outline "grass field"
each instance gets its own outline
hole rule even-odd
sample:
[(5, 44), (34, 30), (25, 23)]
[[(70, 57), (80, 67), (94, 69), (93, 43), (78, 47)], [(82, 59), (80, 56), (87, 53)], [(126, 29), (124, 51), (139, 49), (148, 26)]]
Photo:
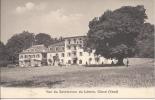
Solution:
[(54, 66), (36, 67), (22, 68), (18, 67), (14, 68), (7, 68), (1, 67), (1, 85), (5, 87), (43, 87), (56, 88), (77, 87), (110, 87), (114, 86), (123, 87), (153, 87), (155, 86), (154, 65), (154, 59), (148, 59), (132, 58), (128, 61), (130, 61), (130, 65), (129, 67), (123, 66), (100, 67), (96, 67), (72, 66), (58, 67)]

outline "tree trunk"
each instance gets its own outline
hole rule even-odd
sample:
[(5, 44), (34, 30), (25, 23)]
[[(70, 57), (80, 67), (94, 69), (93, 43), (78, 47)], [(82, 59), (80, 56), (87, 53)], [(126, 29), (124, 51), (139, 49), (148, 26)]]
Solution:
[(118, 58), (117, 66), (118, 65), (124, 65), (123, 60), (125, 58)]

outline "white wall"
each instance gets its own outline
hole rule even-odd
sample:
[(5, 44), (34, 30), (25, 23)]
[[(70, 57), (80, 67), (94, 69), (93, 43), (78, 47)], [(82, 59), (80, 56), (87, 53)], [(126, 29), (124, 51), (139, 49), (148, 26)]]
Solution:
[[(96, 62), (95, 59), (96, 58), (95, 54), (95, 50), (91, 51), (93, 52), (89, 54), (88, 52), (83, 52), (85, 51), (81, 48), (80, 48), (76, 45), (77, 46), (76, 50), (75, 49), (74, 51), (72, 46), (71, 49), (69, 49), (67, 48), (68, 42), (68, 40), (63, 41), (65, 42), (65, 53), (64, 51), (65, 57), (61, 57), (61, 53), (63, 52), (58, 52), (58, 53), (60, 60), (63, 59), (64, 61), (63, 65), (64, 63), (64, 65), (68, 65), (68, 60), (71, 60), (71, 64), (73, 63), (72, 52), (75, 51), (76, 51), (77, 62), (77, 64), (79, 64), (79, 60), (82, 60), (82, 64), (80, 65), (85, 65), (87, 61), (87, 64), (103, 64), (101, 63), (106, 64), (111, 64), (112, 62), (112, 60), (109, 59), (105, 59), (105, 58), (100, 56), (99, 60), (100, 58), (99, 62)], [(47, 60), (50, 59), (54, 60), (53, 59), (53, 56), (57, 55), (55, 54), (57, 53), (47, 53)], [(69, 39), (71, 40), (70, 44), (75, 44), (74, 41), (74, 39), (73, 38)], [(83, 40), (81, 44), (79, 39), (76, 39), (79, 45), (79, 42), (82, 46), (83, 44)], [(68, 53), (69, 51), (71, 54), (71, 55), (69, 58)], [(92, 60), (90, 63), (89, 59), (92, 58)], [(80, 52), (82, 52), (82, 56), (80, 56)], [(114, 61), (116, 60), (113, 60), (113, 62)]]

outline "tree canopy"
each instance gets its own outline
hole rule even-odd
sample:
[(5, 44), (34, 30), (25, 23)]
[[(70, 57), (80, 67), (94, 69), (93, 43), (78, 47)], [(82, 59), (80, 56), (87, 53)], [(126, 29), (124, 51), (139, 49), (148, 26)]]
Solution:
[(38, 44), (36, 45), (40, 44), (44, 44), (45, 46), (49, 46), (53, 41), (53, 40), (50, 35), (49, 35), (45, 33), (40, 33), (36, 35), (35, 38), (35, 44)]
[(136, 38), (140, 33), (142, 27), (143, 27), (145, 20), (146, 18), (147, 20), (147, 15), (146, 15), (144, 6), (139, 6), (133, 7), (129, 6), (125, 6), (123, 7), (122, 7), (113, 11), (107, 10), (103, 15), (99, 17), (95, 17), (92, 21), (89, 22), (89, 30), (87, 34), (87, 38), (88, 38), (86, 42), (86, 46), (92, 49), (95, 49), (96, 51), (95, 53), (103, 56), (106, 58), (114, 58), (118, 60), (118, 64), (122, 65), (123, 63), (123, 58), (130, 57), (134, 55), (135, 54)]
[(60, 39), (55, 38), (51, 38), (51, 36), (45, 33), (40, 33), (35, 35), (34, 33), (31, 33), (27, 31), (23, 31), (22, 33), (16, 34), (11, 37), (7, 42), (5, 46), (1, 41), (0, 44), (0, 54), (3, 60), (4, 54), (3, 52), (5, 51), (5, 53), (7, 56), (7, 60), (11, 62), (12, 63), (17, 63), (18, 59), (18, 55), (21, 51), (22, 53), (22, 50), (26, 49), (32, 46), (33, 45), (37, 45), (44, 44), (45, 46), (49, 46), (49, 45), (58, 41), (60, 41), (64, 38), (61, 37)]

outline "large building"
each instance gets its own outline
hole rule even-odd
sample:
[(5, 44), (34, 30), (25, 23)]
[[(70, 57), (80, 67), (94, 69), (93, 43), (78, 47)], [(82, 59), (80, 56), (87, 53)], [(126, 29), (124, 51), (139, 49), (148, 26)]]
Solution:
[[(28, 49), (23, 51), (19, 56), (19, 65), (22, 66), (26, 65), (37, 66), (41, 66), (43, 61), (44, 63), (46, 59), (47, 65), (53, 66), (58, 65), (77, 65), (75, 64), (81, 65), (98, 64), (111, 64), (112, 62), (112, 60), (108, 59), (106, 59), (103, 57), (99, 55), (95, 55), (95, 50), (92, 50), (92, 52), (88, 52), (84, 51), (83, 47), (84, 45), (84, 40), (87, 38), (84, 36), (77, 36), (73, 37), (67, 37), (56, 43), (52, 44), (46, 48), (42, 45), (40, 45), (32, 46), (32, 47)], [(38, 59), (37, 56), (37, 55), (40, 55)], [(36, 48), (36, 52), (35, 50)], [(37, 50), (38, 48), (38, 52)], [(26, 56), (27, 54), (27, 58)]]

